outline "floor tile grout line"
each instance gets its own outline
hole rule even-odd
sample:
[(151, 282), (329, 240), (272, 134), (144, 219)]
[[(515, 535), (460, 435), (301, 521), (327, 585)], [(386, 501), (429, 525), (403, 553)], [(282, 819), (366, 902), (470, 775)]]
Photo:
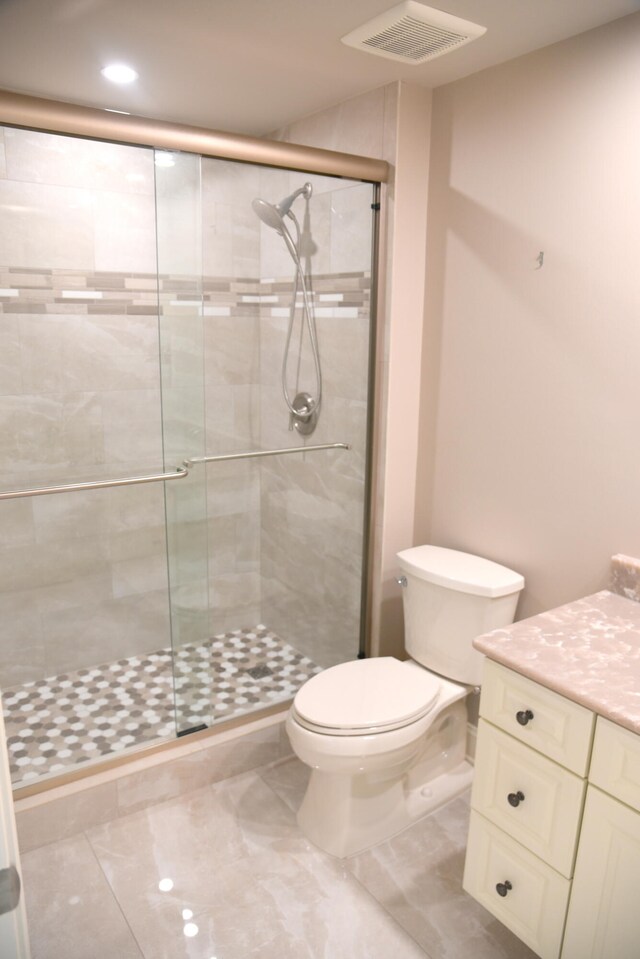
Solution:
[(286, 809), (290, 813), (295, 817), (296, 816), (296, 812), (284, 799), (264, 777), (262, 770), (265, 770), (273, 768), (287, 760), (288, 757), (283, 757), (273, 762), (257, 768), (253, 770), (276, 798)]
[(82, 834), (87, 842), (93, 856), (100, 871), (104, 878), (110, 893), (140, 954), (140, 959), (149, 959), (143, 949), (138, 939), (129, 922), (122, 906), (113, 887), (110, 882), (97, 853), (92, 843), (87, 830), (83, 830)]
[(355, 856), (344, 860), (350, 878), (352, 878), (357, 886), (366, 893), (367, 897), (377, 904), (378, 907), (391, 922), (398, 928), (413, 942), (417, 945), (424, 955), (424, 959), (437, 959), (429, 953), (427, 953), (422, 944), (402, 925), (384, 905), (359, 879), (355, 874), (349, 864), (351, 860), (356, 858)]

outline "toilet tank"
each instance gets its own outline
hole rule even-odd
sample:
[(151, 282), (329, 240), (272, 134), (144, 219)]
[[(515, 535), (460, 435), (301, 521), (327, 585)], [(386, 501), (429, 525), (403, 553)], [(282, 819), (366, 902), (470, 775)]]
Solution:
[(480, 685), (483, 655), (473, 648), (472, 641), (476, 636), (512, 623), (519, 595), (524, 586), (524, 579), (520, 574), (487, 559), (454, 550), (428, 545), (402, 550), (397, 556), (402, 576), (406, 651), (412, 659), (431, 670), (450, 679), (464, 684)]

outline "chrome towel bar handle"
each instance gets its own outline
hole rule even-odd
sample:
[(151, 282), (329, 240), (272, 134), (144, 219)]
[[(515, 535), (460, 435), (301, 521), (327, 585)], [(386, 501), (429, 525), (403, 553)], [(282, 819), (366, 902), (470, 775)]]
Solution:
[(265, 450), (252, 451), (196, 457), (191, 458), (185, 461), (185, 465), (189, 468), (193, 465), (205, 463), (210, 463), (242, 459), (249, 459), (263, 457), (296, 453), (305, 453), (331, 449), (340, 449), (351, 450), (351, 445), (343, 443), (335, 443), (331, 444), (323, 444)]
[(0, 491), (0, 500), (28, 497), (43, 495), (127, 486), (149, 483), (170, 481), (187, 477), (192, 466), (198, 464), (297, 453), (302, 453), (330, 449), (351, 449), (350, 445), (342, 443), (309, 446), (234, 453), (190, 458), (173, 471), (108, 480), (58, 485), (18, 490)]
[(181, 466), (174, 471), (109, 480), (79, 483), (20, 490), (0, 491), (0, 500), (51, 494), (134, 485), (186, 478), (189, 474), (188, 466)]

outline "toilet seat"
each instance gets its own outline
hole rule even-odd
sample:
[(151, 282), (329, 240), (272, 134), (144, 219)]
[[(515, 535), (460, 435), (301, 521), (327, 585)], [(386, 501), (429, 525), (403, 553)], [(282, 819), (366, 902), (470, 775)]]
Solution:
[(293, 706), (294, 719), (302, 726), (311, 731), (333, 736), (362, 736), (395, 730), (412, 724), (430, 712), (439, 695), (441, 683), (437, 677), (421, 667), (388, 656), (344, 663), (330, 668), (310, 679), (296, 694)]

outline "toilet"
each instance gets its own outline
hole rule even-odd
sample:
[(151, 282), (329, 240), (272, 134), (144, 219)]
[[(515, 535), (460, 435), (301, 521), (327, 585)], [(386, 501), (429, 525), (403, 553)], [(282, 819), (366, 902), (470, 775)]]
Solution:
[(351, 856), (386, 840), (464, 791), (472, 780), (472, 765), (465, 759), (467, 726), (466, 696), (481, 683), (482, 655), (471, 646), (475, 636), (512, 623), (524, 579), (520, 574), (479, 556), (425, 544), (397, 553), (404, 606), (406, 662), (386, 656), (337, 664), (313, 677), (298, 690), (285, 725), (294, 752), (312, 771), (298, 817), (299, 828), (319, 848), (339, 858)]

